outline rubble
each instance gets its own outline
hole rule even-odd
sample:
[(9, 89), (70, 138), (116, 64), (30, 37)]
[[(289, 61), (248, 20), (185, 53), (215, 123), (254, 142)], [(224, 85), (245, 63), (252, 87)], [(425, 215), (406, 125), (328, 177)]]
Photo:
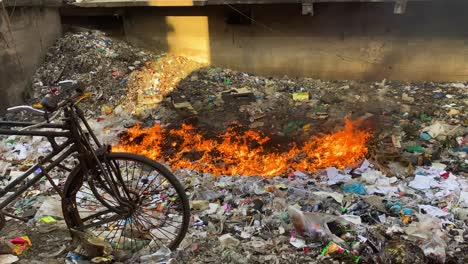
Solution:
[[(326, 81), (307, 78), (271, 78), (203, 65), (175, 55), (154, 55), (95, 31), (68, 33), (50, 50), (44, 63), (35, 74), (29, 102), (33, 102), (55, 89), (53, 82), (68, 79), (81, 81), (94, 96), (83, 108), (93, 127), (105, 142), (118, 143), (121, 132), (137, 123), (143, 128), (150, 128), (157, 124), (170, 131), (186, 123), (194, 124), (201, 134), (210, 139), (224, 132), (234, 120), (244, 128), (260, 131), (272, 140), (270, 151), (279, 151), (294, 144), (298, 146), (310, 138), (342, 129), (345, 115), (351, 117), (360, 129), (372, 132), (366, 158), (339, 168), (333, 166), (315, 171), (285, 170), (273, 175), (219, 175), (178, 167), (173, 171), (184, 185), (190, 197), (192, 219), (188, 234), (177, 251), (166, 249), (133, 258), (135, 263), (171, 262), (186, 263), (320, 263), (330, 261), (373, 263), (464, 263), (460, 252), (466, 252), (468, 235), (467, 129), (468, 121), (466, 96), (468, 87), (465, 83), (408, 83), (385, 80), (377, 83), (349, 81)], [(69, 242), (58, 197), (50, 195), (53, 186), (45, 182), (29, 190), (23, 199), (13, 203), (13, 212), (29, 221), (28, 226), (10, 218), (1, 234), (9, 240), (27, 234), (33, 245), (20, 256), (0, 255), (4, 259), (44, 260), (55, 258), (71, 263), (92, 260), (103, 263), (112, 259), (112, 248), (101, 239), (88, 237), (89, 252), (99, 246), (100, 251), (80, 254), (62, 247)], [(0, 184), (4, 187), (42, 155), (52, 150), (46, 140), (3, 136), (0, 140)], [(65, 174), (56, 171), (53, 177), (58, 185), (64, 181)], [(168, 159), (159, 161), (171, 165)], [(12, 117), (26, 117), (20, 113)], [(200, 153), (183, 153), (194, 156)]]

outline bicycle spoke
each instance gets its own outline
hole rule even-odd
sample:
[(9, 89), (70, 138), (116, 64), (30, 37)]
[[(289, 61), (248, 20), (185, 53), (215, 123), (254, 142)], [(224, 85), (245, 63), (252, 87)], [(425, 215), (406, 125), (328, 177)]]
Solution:
[(111, 221), (115, 221), (121, 218), (120, 217), (119, 215), (114, 215), (114, 216), (107, 219), (101, 220), (102, 221), (91, 223), (93, 224), (86, 225), (83, 227), (87, 228), (95, 226), (100, 225), (111, 222)]
[[(115, 201), (112, 201), (102, 196), (100, 196), (101, 198), (112, 204), (113, 202), (115, 205)], [(87, 194), (91, 196), (95, 196), (93, 195), (95, 194), (83, 192), (81, 190), (82, 193)]]
[[(95, 236), (100, 236), (102, 233), (106, 231), (106, 229), (109, 229), (107, 228), (106, 228), (103, 230), (97, 235)], [(118, 219), (114, 221), (113, 220), (112, 225), (110, 225), (108, 226), (113, 226), (113, 224), (114, 224), (118, 221), (120, 220)], [(97, 230), (97, 227), (96, 228)]]
[[(83, 181), (76, 181), (80, 187), (72, 188), (73, 201), (76, 205), (76, 211), (79, 217), (75, 225), (80, 230), (91, 232), (104, 239), (110, 243), (115, 251), (124, 251), (137, 252), (144, 248), (153, 252), (164, 246), (174, 249), (180, 242), (186, 231), (189, 219), (187, 215), (188, 211), (185, 207), (186, 199), (183, 190), (175, 177), (163, 169), (142, 158), (133, 158), (131, 154), (110, 153), (105, 161), (101, 159), (99, 168), (93, 170), (92, 174)], [(112, 156), (122, 156), (122, 158)]]
[[(163, 247), (164, 245), (164, 244), (162, 240), (161, 240), (157, 237), (152, 234), (151, 232), (152, 231), (148, 232), (149, 236), (153, 237), (153, 239), (155, 242), (156, 243), (157, 243), (156, 240), (162, 243), (161, 244)], [(139, 218), (135, 217), (136, 221), (139, 223), (141, 224), (139, 225), (143, 225), (139, 220), (138, 222)], [(148, 246), (152, 247), (150, 246), (151, 244), (151, 242)]]
[(126, 179), (128, 183), (128, 162), (129, 161), (125, 160), (125, 169), (127, 173), (126, 174)]
[(119, 220), (119, 221), (116, 226), (116, 227), (112, 229), (112, 230), (109, 234), (108, 233), (104, 239), (108, 241), (112, 241), (112, 239), (108, 239), (109, 235), (113, 233), (114, 229), (115, 230), (113, 238), (115, 238), (116, 235), (118, 231), (118, 228), (117, 228), (120, 224), (122, 220)]
[(111, 171), (114, 170), (115, 172), (115, 177), (117, 178), (116, 180), (120, 183), (117, 185), (117, 189), (118, 191), (118, 186), (120, 186), (127, 197), (128, 200), (131, 200), (131, 197), (129, 193), (121, 175), (120, 165), (119, 165), (117, 161), (114, 160), (113, 162), (111, 161), (108, 162), (108, 166), (109, 166)]
[(97, 213), (86, 217), (81, 220), (84, 222), (85, 222), (90, 219), (92, 218), (99, 217), (108, 213), (113, 212), (108, 209), (104, 211), (102, 211)]
[[(144, 212), (138, 212), (141, 214), (147, 215), (147, 216), (152, 218), (156, 220), (166, 222), (166, 220), (160, 219), (150, 215)], [(171, 222), (181, 223), (183, 223), (178, 221), (172, 220), (171, 220)], [(174, 226), (172, 227), (177, 227), (175, 226)]]
[[(130, 224), (130, 234), (131, 232), (130, 245), (131, 249), (129, 250), (133, 251), (132, 241), (133, 241), (135, 236), (134, 235), (133, 229), (132, 226), (134, 221), (133, 217), (129, 218), (133, 220), (132, 221)], [(136, 241), (135, 244), (136, 246)]]
[[(153, 229), (160, 230), (164, 230), (170, 234), (174, 235), (174, 234), (166, 230), (153, 225), (153, 224), (144, 218), (142, 217), (143, 218), (139, 218), (137, 215), (136, 218), (141, 220), (149, 224), (150, 224), (151, 227), (156, 227)], [(161, 232), (161, 234), (162, 234), (167, 238), (170, 240), (172, 239), (165, 234), (166, 233)], [(176, 237), (176, 236), (177, 235), (173, 236)]]
[[(136, 190), (137, 188), (138, 190), (138, 183), (140, 182), (141, 178), (143, 175), (143, 166), (142, 164), (138, 164), (140, 169), (139, 170), (138, 176), (139, 174), (137, 181), (135, 183), (135, 187), (132, 188)], [(134, 165), (134, 169), (135, 169), (137, 165)]]
[[(135, 171), (136, 165), (134, 164), (132, 171), (132, 181), (134, 181), (135, 177)], [(131, 187), (132, 189), (136, 189), (137, 188), (133, 188), (133, 183), (131, 183)]]
[[(152, 183), (148, 183), (144, 190), (140, 191), (138, 191), (138, 195), (142, 195), (142, 193), (144, 193), (151, 185), (154, 181), (157, 177), (158, 179), (159, 174), (158, 172), (158, 176), (154, 176), (156, 177), (150, 182)], [(167, 180), (164, 177), (160, 182), (160, 183), (156, 189), (160, 186), (162, 185), (163, 181)]]
[[(138, 226), (137, 224), (135, 224), (136, 227), (141, 234), (144, 234), (145, 231), (142, 231), (139, 227), (139, 226), (140, 225), (141, 226), (143, 225), (137, 220), (139, 219), (133, 218), (135, 219), (135, 223), (138, 223), (139, 224)], [(152, 249), (151, 245), (151, 241), (148, 245), (150, 248), (151, 249)], [(148, 234), (150, 235), (148, 236), (153, 237), (151, 233)], [(155, 242), (157, 241), (155, 240), (154, 240)]]

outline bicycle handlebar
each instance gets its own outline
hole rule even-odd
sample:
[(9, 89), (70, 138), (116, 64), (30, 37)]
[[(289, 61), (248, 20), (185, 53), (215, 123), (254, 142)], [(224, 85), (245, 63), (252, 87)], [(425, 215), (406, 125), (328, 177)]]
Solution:
[(7, 111), (12, 112), (10, 111), (15, 111), (26, 110), (30, 111), (34, 113), (43, 114), (45, 114), (45, 111), (37, 109), (31, 106), (25, 105), (19, 105), (21, 106), (16, 106), (8, 108), (7, 107)]
[[(77, 104), (83, 100), (91, 95), (85, 93), (83, 88), (77, 81), (71, 80), (67, 80), (56, 83), (60, 87), (59, 94), (54, 96), (47, 96), (41, 99), (40, 104), (35, 104), (32, 106), (22, 105), (8, 108), (7, 111), (15, 111), (26, 110), (30, 111), (34, 113), (41, 114), (51, 113), (67, 105)], [(74, 92), (74, 94), (70, 94)]]

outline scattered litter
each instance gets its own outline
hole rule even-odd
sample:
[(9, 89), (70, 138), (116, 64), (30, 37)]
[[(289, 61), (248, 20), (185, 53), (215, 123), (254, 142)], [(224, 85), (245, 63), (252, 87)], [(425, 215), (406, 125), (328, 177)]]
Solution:
[(9, 264), (14, 263), (20, 260), (19, 259), (17, 256), (10, 254), (2, 254), (4, 255), (0, 255), (0, 263), (5, 264)]
[(294, 246), (294, 247), (299, 249), (303, 249), (306, 245), (305, 241), (296, 237), (291, 237), (290, 240), (290, 244)]
[(58, 251), (48, 252), (41, 253), (40, 252), (39, 257), (46, 258), (55, 258), (63, 254), (65, 251), (67, 247), (66, 245), (63, 245), (56, 250)]
[(343, 191), (346, 193), (352, 193), (356, 194), (365, 195), (366, 193), (365, 187), (360, 183), (354, 182), (356, 183), (352, 183), (345, 185), (344, 184)]
[(418, 205), (419, 209), (420, 209), (420, 213), (427, 214), (437, 217), (445, 217), (451, 214), (439, 208), (433, 206), (427, 205)]
[(162, 246), (159, 250), (152, 254), (143, 256), (140, 257), (140, 260), (144, 262), (158, 263), (166, 261), (169, 259), (172, 252), (171, 251), (169, 248)]
[(351, 180), (351, 176), (347, 174), (343, 174), (338, 171), (335, 167), (331, 167), (326, 169), (326, 174), (328, 179), (327, 183), (328, 185), (332, 185), (340, 183), (344, 183), (349, 181)]
[[(258, 157), (273, 148), (275, 154), (285, 147), (276, 143), (284, 142), (302, 147), (302, 141), (343, 129), (343, 117), (350, 113), (371, 112), (355, 118), (354, 130), (368, 130), (372, 135), (366, 146), (366, 154), (353, 159), (349, 164), (338, 164), (343, 147), (341, 142), (353, 142), (354, 138), (342, 133), (334, 142), (331, 154), (337, 163), (321, 166), (319, 170), (308, 170), (306, 165), (320, 163), (323, 156), (307, 156), (301, 152), (294, 153), (290, 160), (299, 166), (280, 168), (273, 162), (242, 165), (256, 171), (272, 166), (271, 173), (263, 177), (233, 173), (229, 176), (191, 170), (184, 165), (207, 155), (203, 148), (180, 153), (183, 162), (176, 165), (167, 163), (172, 157), (161, 161), (172, 168), (190, 196), (193, 221), (180, 250), (162, 249), (134, 258), (142, 262), (185, 263), (235, 262), (246, 263), (282, 263), (285, 256), (295, 263), (313, 263), (317, 261), (318, 249), (325, 249), (318, 258), (337, 258), (338, 262), (361, 261), (368, 263), (422, 263), (425, 257), (432, 263), (452, 260), (467, 250), (465, 233), (468, 218), (467, 147), (465, 84), (416, 83), (406, 84), (390, 81), (375, 83), (344, 81), (327, 81), (304, 78), (271, 78), (203, 65), (176, 55), (156, 55), (132, 47), (119, 40), (110, 39), (101, 32), (88, 31), (76, 33), (66, 33), (48, 53), (44, 63), (33, 76), (32, 98), (41, 98), (54, 89), (48, 85), (58, 78), (80, 80), (95, 96), (83, 104), (83, 109), (98, 137), (115, 146), (124, 130), (138, 123), (144, 128), (177, 128), (186, 122), (211, 135), (222, 135), (233, 120), (244, 126), (238, 128), (262, 132), (269, 137), (252, 156)], [(34, 187), (19, 201), (14, 203), (14, 213), (32, 221), (39, 235), (50, 236), (64, 220), (59, 196), (50, 196), (51, 186), (46, 182)], [(0, 188), (20, 176), (42, 155), (50, 152), (52, 148), (46, 139), (26, 139), (11, 136), (0, 138)], [(83, 253), (68, 252), (66, 263), (113, 262), (112, 246), (101, 237), (84, 237)], [(67, 241), (49, 251), (40, 253), (42, 257), (59, 258), (66, 250)], [(214, 155), (213, 169), (234, 167), (233, 162), (220, 155)], [(66, 174), (51, 172), (54, 182), (61, 187)], [(31, 246), (23, 237), (15, 246), (19, 251)], [(235, 153), (244, 153), (254, 145), (246, 141)], [(191, 134), (188, 124), (173, 143), (180, 144), (179, 136)], [(16, 224), (17, 220), (7, 219), (7, 225)], [(174, 149), (164, 144), (163, 149)], [(164, 209), (158, 205), (155, 211)]]
[(239, 240), (233, 237), (229, 234), (224, 234), (218, 238), (222, 246), (227, 247), (233, 246), (237, 246), (240, 242)]
[(307, 92), (300, 92), (296, 93), (293, 93), (293, 100), (296, 101), (305, 101), (309, 100), (309, 93)]
[(39, 220), (40, 222), (47, 223), (53, 223), (57, 222), (57, 220), (51, 216), (42, 216), (44, 217), (40, 217)]
[(14, 245), (13, 249), (13, 252), (17, 255), (19, 255), (32, 246), (32, 244), (28, 236), (21, 236), (23, 237), (18, 237), (11, 240), (9, 241)]

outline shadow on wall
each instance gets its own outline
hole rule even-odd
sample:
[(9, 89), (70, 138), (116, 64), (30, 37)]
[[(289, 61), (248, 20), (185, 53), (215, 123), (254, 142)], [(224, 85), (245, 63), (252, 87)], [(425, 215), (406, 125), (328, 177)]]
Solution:
[(385, 78), (407, 80), (464, 80), (468, 75), (468, 48), (466, 44), (468, 29), (462, 25), (468, 25), (468, 17), (464, 14), (468, 7), (467, 1), (450, 1), (450, 3), (429, 2), (409, 3), (405, 15), (394, 15), (392, 3), (326, 3), (314, 4), (315, 16), (301, 16), (301, 5), (252, 5), (188, 7), (128, 8), (125, 20), (125, 31), (128, 39), (147, 48), (166, 51), (187, 56), (202, 62), (258, 74), (271, 75), (309, 76), (317, 78), (338, 79), (380, 79)]
[(30, 78), (37, 66), (41, 61), (48, 47), (54, 42), (61, 32), (61, 26), (59, 13), (57, 8), (15, 7), (17, 8), (6, 8), (10, 23), (7, 22), (6, 14), (4, 10), (0, 10), (0, 104), (0, 114), (2, 114), (6, 107), (12, 105), (23, 103), (23, 94), (30, 85)]

